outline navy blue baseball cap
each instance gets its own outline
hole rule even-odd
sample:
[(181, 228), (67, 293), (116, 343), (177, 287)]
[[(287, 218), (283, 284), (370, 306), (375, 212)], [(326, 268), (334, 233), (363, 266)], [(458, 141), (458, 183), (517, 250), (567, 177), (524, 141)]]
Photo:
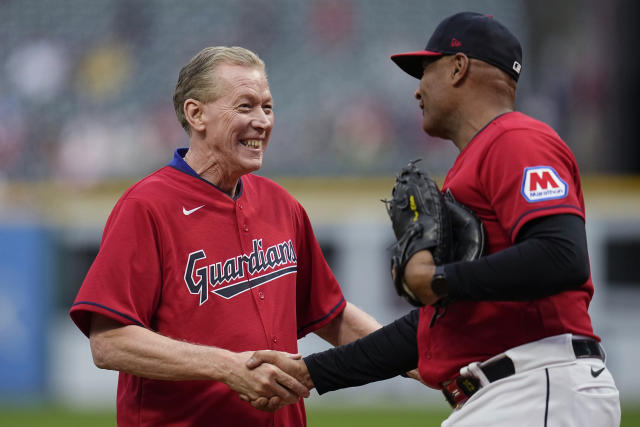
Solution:
[(446, 18), (438, 25), (428, 42), (424, 50), (393, 55), (391, 59), (403, 70), (412, 76), (418, 79), (422, 78), (424, 67), (424, 60), (431, 58), (435, 59), (460, 52), (465, 54), (469, 57), (484, 61), (504, 71), (517, 81), (519, 77), (522, 65), (522, 50), (519, 40), (502, 24), (491, 16), (473, 12), (461, 12)]

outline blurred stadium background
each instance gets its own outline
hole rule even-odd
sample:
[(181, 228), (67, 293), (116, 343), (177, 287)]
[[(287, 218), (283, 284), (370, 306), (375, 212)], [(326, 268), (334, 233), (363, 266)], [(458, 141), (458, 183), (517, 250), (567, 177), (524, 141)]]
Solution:
[[(184, 0), (1, 0), (0, 5), (0, 425), (3, 412), (24, 408), (59, 406), (81, 410), (114, 411), (116, 375), (93, 367), (87, 339), (75, 328), (66, 313), (97, 250), (105, 219), (120, 194), (131, 183), (170, 161), (174, 149), (188, 142), (174, 115), (171, 99), (179, 68), (205, 45), (240, 45), (254, 50), (265, 60), (275, 104), (276, 124), (261, 174), (277, 180), (306, 206), (326, 255), (348, 298), (386, 324), (411, 308), (397, 299), (389, 285), (385, 249), (393, 237), (380, 199), (389, 194), (394, 172), (412, 158), (423, 157), (423, 167), (441, 178), (456, 157), (452, 143), (427, 137), (419, 128), (419, 110), (412, 95), (418, 82), (400, 72), (389, 59), (390, 54), (423, 48), (431, 31), (443, 17), (466, 9), (494, 15), (512, 29), (522, 41), (525, 55), (517, 102), (519, 109), (552, 125), (571, 147), (581, 167), (588, 212), (587, 228), (596, 293), (591, 310), (595, 327), (609, 353), (608, 364), (615, 376), (627, 408), (640, 406), (640, 375), (635, 362), (640, 349), (637, 329), (640, 322), (640, 154), (635, 102), (638, 98), (637, 1), (417, 0)], [(399, 379), (309, 399), (309, 407), (376, 407), (406, 404), (446, 411), (442, 395), (408, 380)], [(301, 341), (301, 352), (307, 353), (327, 347), (322, 341), (309, 336)], [(63, 425), (51, 419), (42, 425)]]

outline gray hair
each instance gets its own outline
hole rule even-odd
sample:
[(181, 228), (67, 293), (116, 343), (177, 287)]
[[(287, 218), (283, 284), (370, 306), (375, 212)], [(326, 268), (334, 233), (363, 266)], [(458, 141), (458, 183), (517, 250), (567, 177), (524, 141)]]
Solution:
[(222, 94), (218, 79), (215, 74), (216, 68), (222, 64), (228, 64), (259, 68), (265, 71), (265, 64), (256, 54), (247, 49), (240, 47), (215, 46), (205, 48), (192, 58), (180, 71), (173, 97), (174, 107), (178, 120), (189, 136), (191, 129), (184, 112), (184, 102), (190, 98), (204, 103), (216, 101)]

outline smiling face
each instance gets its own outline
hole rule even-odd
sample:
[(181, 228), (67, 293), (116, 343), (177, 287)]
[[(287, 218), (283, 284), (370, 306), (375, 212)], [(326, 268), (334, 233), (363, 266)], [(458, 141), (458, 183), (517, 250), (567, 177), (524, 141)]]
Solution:
[(216, 159), (216, 168), (222, 176), (236, 178), (259, 169), (262, 165), (263, 156), (269, 141), (274, 122), (273, 103), (266, 75), (262, 68), (227, 64), (221, 64), (215, 71), (219, 84), (221, 96), (214, 101), (202, 104), (201, 118), (203, 127), (203, 141), (210, 157)]

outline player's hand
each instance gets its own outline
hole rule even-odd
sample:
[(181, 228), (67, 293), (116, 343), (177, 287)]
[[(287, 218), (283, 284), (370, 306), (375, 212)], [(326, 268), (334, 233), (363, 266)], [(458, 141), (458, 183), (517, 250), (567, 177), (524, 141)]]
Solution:
[[(255, 352), (247, 361), (246, 366), (250, 369), (255, 369), (266, 364), (275, 365), (283, 371), (295, 378), (308, 389), (312, 389), (314, 386), (309, 373), (301, 355), (275, 351), (273, 350), (263, 350)], [(249, 401), (253, 407), (261, 410), (270, 411), (277, 410), (288, 404), (277, 397), (267, 398), (265, 395), (257, 399), (249, 399), (248, 396), (240, 396), (241, 400)]]
[(248, 367), (246, 361), (255, 353), (249, 352), (233, 353), (230, 368), (226, 375), (225, 382), (229, 387), (238, 393), (241, 399), (250, 402), (256, 401), (255, 408), (272, 411), (293, 403), (298, 402), (300, 398), (309, 396), (309, 389), (294, 377), (288, 374), (273, 364), (264, 363), (252, 368)]
[(270, 350), (261, 350), (253, 353), (253, 355), (247, 360), (246, 365), (249, 369), (254, 369), (265, 363), (274, 365), (295, 378), (308, 389), (314, 388), (314, 385), (306, 365), (300, 354), (294, 354)]
[(417, 369), (414, 369), (406, 373), (407, 377), (411, 378), (422, 383), (422, 384), (426, 386), (426, 384), (420, 375)]
[(435, 263), (431, 252), (427, 250), (422, 250), (414, 254), (409, 260), (406, 265), (404, 273), (404, 283), (411, 291), (423, 304), (428, 305), (434, 304), (439, 298), (431, 288), (431, 283), (435, 270)]
[(255, 408), (262, 411), (269, 412), (273, 412), (286, 406), (279, 397), (275, 396), (270, 398), (260, 397), (254, 400), (250, 400), (247, 395), (239, 395), (240, 399), (248, 402)]

